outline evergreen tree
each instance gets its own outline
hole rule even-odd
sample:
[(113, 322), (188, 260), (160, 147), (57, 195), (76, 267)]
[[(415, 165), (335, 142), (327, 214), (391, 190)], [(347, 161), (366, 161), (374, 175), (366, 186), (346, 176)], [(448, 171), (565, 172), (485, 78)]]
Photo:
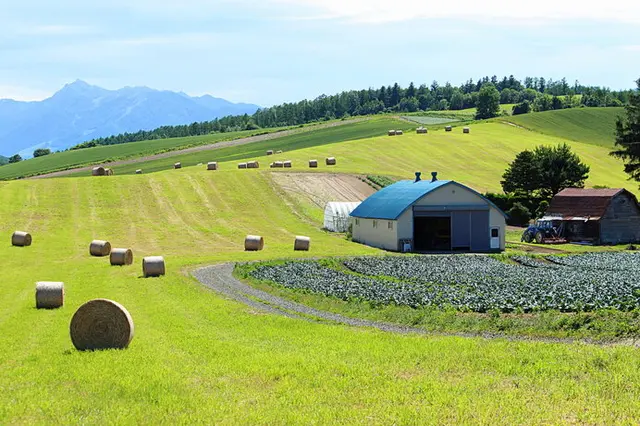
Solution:
[(637, 90), (629, 95), (629, 103), (625, 108), (626, 117), (619, 117), (616, 123), (616, 137), (615, 144), (619, 149), (612, 151), (611, 155), (624, 160), (624, 171), (635, 181), (640, 182), (640, 79), (636, 80)]

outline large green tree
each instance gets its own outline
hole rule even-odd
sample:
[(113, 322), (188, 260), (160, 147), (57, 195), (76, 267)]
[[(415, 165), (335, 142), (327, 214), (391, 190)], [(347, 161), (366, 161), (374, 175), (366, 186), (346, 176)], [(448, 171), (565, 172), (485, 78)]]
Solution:
[(590, 168), (586, 164), (582, 163), (579, 157), (571, 151), (569, 146), (564, 143), (555, 147), (539, 146), (532, 151), (524, 151), (518, 154), (513, 162), (509, 165), (504, 174), (501, 183), (505, 193), (516, 195), (532, 195), (549, 198), (566, 188), (573, 187), (584, 187)]
[(616, 124), (616, 138), (615, 145), (619, 148), (611, 152), (611, 155), (620, 158), (624, 160), (624, 169), (631, 179), (640, 182), (640, 79), (636, 80), (637, 90), (633, 93), (629, 95), (629, 102), (625, 109), (626, 113), (626, 117), (619, 117)]
[(500, 112), (500, 93), (494, 85), (490, 83), (483, 85), (479, 92), (477, 104), (477, 108), (476, 119), (486, 119), (498, 116)]
[(40, 148), (35, 150), (34, 149), (33, 155), (34, 159), (36, 157), (45, 156), (51, 154), (51, 150), (49, 149)]
[(18, 154), (17, 154), (10, 157), (8, 162), (11, 163), (16, 163), (22, 161), (22, 157)]

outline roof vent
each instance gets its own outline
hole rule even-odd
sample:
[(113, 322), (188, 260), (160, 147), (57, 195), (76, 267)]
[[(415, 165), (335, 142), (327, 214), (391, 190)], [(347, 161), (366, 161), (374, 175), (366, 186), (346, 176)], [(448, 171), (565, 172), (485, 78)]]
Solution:
[(415, 172), (415, 176), (416, 176), (414, 183), (421, 181), (421, 172)]
[(438, 180), (437, 177), (437, 172), (432, 172), (431, 175), (432, 175), (432, 179), (431, 182), (434, 182)]

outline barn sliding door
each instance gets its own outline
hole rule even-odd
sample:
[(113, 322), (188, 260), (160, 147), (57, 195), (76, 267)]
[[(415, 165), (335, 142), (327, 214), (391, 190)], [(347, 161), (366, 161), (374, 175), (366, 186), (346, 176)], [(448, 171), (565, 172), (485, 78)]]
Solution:
[(452, 214), (452, 250), (469, 250), (471, 247), (471, 212), (467, 211), (454, 211)]
[(489, 215), (489, 211), (471, 211), (471, 250), (475, 252), (482, 252), (489, 251), (490, 247)]

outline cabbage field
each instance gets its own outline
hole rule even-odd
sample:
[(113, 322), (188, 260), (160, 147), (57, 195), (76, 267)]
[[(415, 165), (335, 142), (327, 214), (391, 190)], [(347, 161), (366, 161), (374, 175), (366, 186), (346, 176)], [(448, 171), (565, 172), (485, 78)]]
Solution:
[(337, 264), (324, 261), (308, 261), (258, 265), (251, 272), (252, 278), (272, 282), (287, 288), (303, 290), (347, 300), (364, 300), (380, 304), (393, 304), (414, 307), (452, 307), (462, 311), (485, 312), (496, 309), (505, 312), (521, 311), (532, 312), (553, 309), (563, 311), (588, 311), (603, 308), (614, 308), (626, 311), (640, 307), (640, 255), (621, 253), (599, 253), (585, 255), (563, 256), (551, 256), (542, 259), (514, 256), (507, 262), (486, 256), (460, 255), (406, 257), (362, 257), (344, 260)]

